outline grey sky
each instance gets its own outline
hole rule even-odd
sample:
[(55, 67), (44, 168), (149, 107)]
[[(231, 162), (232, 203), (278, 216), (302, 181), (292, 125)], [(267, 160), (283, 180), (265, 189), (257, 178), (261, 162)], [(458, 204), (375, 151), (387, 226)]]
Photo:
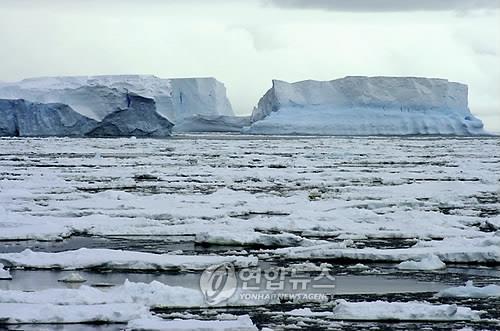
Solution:
[(224, 82), (236, 112), (247, 115), (270, 85), (273, 78), (291, 81), (309, 79), (328, 80), (350, 75), (383, 75), (440, 77), (469, 84), (471, 110), (483, 119), (489, 129), (500, 132), (500, 17), (499, 0), (438, 0), (434, 1), (358, 0), (343, 1), (307, 0), (219, 0), (215, 1), (197, 0), (174, 1), (170, 0), (107, 0), (0, 0), (0, 80), (15, 80), (34, 76), (138, 73), (155, 74), (161, 77), (213, 76)]
[(408, 11), (445, 11), (450, 10), (465, 11), (481, 9), (498, 9), (500, 6), (500, 0), (414, 0), (412, 1), (404, 0), (315, 0), (267, 0), (268, 3), (279, 7), (288, 8), (308, 9), (313, 8), (337, 11), (360, 12), (375, 12)]

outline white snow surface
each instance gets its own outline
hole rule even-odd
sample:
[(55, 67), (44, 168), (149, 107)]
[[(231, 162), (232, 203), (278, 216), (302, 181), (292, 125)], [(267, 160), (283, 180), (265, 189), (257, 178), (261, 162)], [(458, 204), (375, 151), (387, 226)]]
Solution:
[(439, 297), (447, 297), (470, 298), (481, 298), (496, 297), (500, 297), (500, 285), (491, 284), (483, 287), (475, 287), (472, 281), (468, 281), (465, 286), (453, 287), (441, 291), (436, 295)]
[(240, 268), (257, 265), (258, 258), (251, 256), (247, 257), (241, 256), (185, 255), (158, 254), (130, 251), (103, 249), (95, 249), (81, 248), (77, 250), (58, 252), (57, 253), (37, 252), (27, 249), (20, 253), (0, 253), (0, 260), (10, 264), (16, 267), (22, 267), (42, 269), (59, 269), (72, 270), (96, 268), (119, 270), (203, 270), (212, 265), (228, 262)]
[(141, 330), (154, 331), (159, 330), (182, 331), (258, 331), (258, 328), (253, 323), (248, 315), (243, 315), (234, 320), (207, 320), (183, 319), (165, 320), (157, 317), (140, 319), (130, 321), (127, 326), (127, 330)]
[(0, 83), (0, 98), (17, 99), (21, 98), (32, 101), (45, 103), (56, 102), (67, 104), (81, 114), (96, 120), (101, 120), (106, 116), (120, 108), (126, 108), (126, 92), (131, 92), (155, 100), (158, 113), (174, 123), (180, 123), (185, 118), (200, 114), (205, 115), (234, 115), (223, 84), (213, 78), (192, 78), (164, 79), (151, 75), (100, 75), (98, 76), (70, 76), (29, 78), (18, 82)]
[(410, 260), (402, 262), (397, 266), (398, 269), (405, 270), (437, 270), (441, 269), (446, 268), (446, 264), (441, 261), (438, 256), (433, 254), (424, 257), (418, 261)]
[(288, 134), (323, 135), (418, 135), (422, 134), (443, 135), (462, 135), (485, 134), (482, 122), (471, 114), (468, 108), (468, 90), (466, 85), (442, 79), (436, 79), (412, 77), (377, 77), (349, 76), (344, 78), (328, 81), (314, 81), (310, 80), (293, 83), (275, 80), (272, 87), (261, 99), (252, 114), (252, 125), (243, 131), (255, 134)]

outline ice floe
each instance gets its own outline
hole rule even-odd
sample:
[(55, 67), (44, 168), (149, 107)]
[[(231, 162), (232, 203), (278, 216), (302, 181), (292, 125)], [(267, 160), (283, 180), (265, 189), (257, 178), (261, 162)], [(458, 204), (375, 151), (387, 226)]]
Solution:
[[(334, 243), (324, 244), (307, 247), (293, 247), (277, 249), (274, 252), (279, 255), (289, 258), (298, 259), (325, 259), (329, 260), (342, 259), (368, 261), (399, 262), (411, 260), (423, 261), (418, 266), (430, 265), (432, 262), (435, 267), (436, 260), (432, 261), (427, 260), (430, 255), (434, 255), (439, 258), (442, 262), (461, 263), (500, 263), (500, 236), (490, 236), (486, 238), (473, 238), (469, 239), (461, 238), (450, 238), (440, 241), (420, 241), (412, 247), (403, 249), (351, 248), (346, 247), (340, 243)], [(411, 264), (411, 266), (417, 266), (417, 264)], [(402, 266), (409, 266), (409, 263)]]
[(453, 287), (441, 291), (436, 295), (439, 297), (450, 297), (473, 298), (500, 297), (500, 286), (493, 284), (482, 287), (475, 287), (472, 281), (468, 281), (465, 286)]
[(69, 323), (125, 323), (131, 320), (150, 317), (149, 309), (143, 305), (131, 304), (112, 304), (80, 305), (59, 305), (43, 303), (35, 304), (13, 303), (0, 303), (0, 323), (9, 324), (42, 324), (52, 323), (56, 324)]
[(183, 255), (158, 254), (130, 251), (103, 249), (92, 249), (82, 248), (74, 251), (66, 251), (54, 253), (37, 252), (27, 249), (20, 253), (0, 253), (0, 259), (9, 265), (19, 268), (56, 269), (72, 270), (85, 269), (138, 270), (203, 270), (211, 265), (225, 263), (231, 263), (236, 267), (241, 267), (255, 266), (258, 261), (257, 257), (250, 256), (248, 257), (243, 256)]
[(446, 268), (446, 264), (441, 261), (438, 256), (432, 254), (429, 255), (424, 257), (418, 261), (410, 260), (402, 262), (397, 266), (398, 269), (405, 270), (437, 270)]
[(382, 320), (405, 321), (464, 321), (479, 320), (482, 312), (473, 310), (467, 307), (459, 307), (456, 305), (436, 305), (425, 302), (389, 302), (385, 301), (361, 302), (349, 302), (342, 299), (336, 300), (336, 305), (332, 311), (315, 312), (308, 308), (296, 309), (286, 313), (293, 316), (327, 317), (328, 319), (345, 320), (356, 320), (369, 321)]
[(128, 323), (127, 330), (156, 331), (156, 330), (191, 331), (258, 331), (258, 328), (253, 323), (248, 315), (238, 316), (235, 320), (206, 320), (184, 319), (167, 320), (159, 318), (149, 318), (133, 320)]
[(58, 280), (58, 281), (66, 283), (81, 283), (86, 282), (86, 279), (78, 273), (72, 273)]

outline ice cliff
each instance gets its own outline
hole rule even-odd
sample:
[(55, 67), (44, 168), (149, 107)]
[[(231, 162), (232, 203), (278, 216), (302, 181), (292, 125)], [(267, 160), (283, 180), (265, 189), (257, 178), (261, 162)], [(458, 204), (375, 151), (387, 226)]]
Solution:
[(65, 104), (55, 103), (46, 104), (34, 103), (20, 99), (21, 100), (8, 100), (0, 99), (0, 136), (83, 136), (85, 133), (94, 128), (97, 122), (78, 113)]
[(174, 127), (174, 132), (240, 132), (245, 127), (249, 126), (251, 123), (249, 116), (230, 116), (218, 115), (214, 116), (208, 115), (196, 115), (185, 119)]
[(472, 115), (468, 107), (468, 89), (466, 85), (442, 79), (435, 79), (408, 77), (374, 77), (354, 76), (328, 81), (306, 81), (291, 83), (275, 80), (272, 87), (261, 99), (252, 114), (252, 125), (245, 132), (257, 134), (356, 135), (418, 135), (422, 134), (451, 135), (467, 135), (486, 134), (481, 121)]
[(217, 116), (222, 115), (234, 115), (223, 84), (213, 78), (162, 79), (151, 75), (105, 75), (101, 76), (76, 76), (32, 78), (13, 83), (0, 83), (0, 98), (11, 99), (26, 99), (34, 102), (49, 103), (57, 102), (67, 104), (80, 114), (99, 121), (115, 111), (126, 107), (126, 99), (122, 96), (129, 92), (148, 98), (154, 99), (158, 113), (173, 123), (181, 123), (184, 119), (199, 115)]

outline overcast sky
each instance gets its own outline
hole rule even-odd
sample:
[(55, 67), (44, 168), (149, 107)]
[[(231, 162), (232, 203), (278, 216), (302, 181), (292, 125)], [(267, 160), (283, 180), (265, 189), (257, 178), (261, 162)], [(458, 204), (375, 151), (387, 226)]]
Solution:
[(290, 81), (309, 79), (329, 80), (349, 75), (385, 75), (439, 77), (469, 84), (471, 111), (483, 119), (489, 130), (500, 131), (500, 0), (494, 0), (264, 0), (136, 0), (0, 0), (0, 80), (10, 81), (35, 76), (112, 74), (136, 73), (157, 75), (165, 78), (176, 77), (213, 76), (224, 82), (235, 111), (239, 114), (248, 114), (275, 78)]

